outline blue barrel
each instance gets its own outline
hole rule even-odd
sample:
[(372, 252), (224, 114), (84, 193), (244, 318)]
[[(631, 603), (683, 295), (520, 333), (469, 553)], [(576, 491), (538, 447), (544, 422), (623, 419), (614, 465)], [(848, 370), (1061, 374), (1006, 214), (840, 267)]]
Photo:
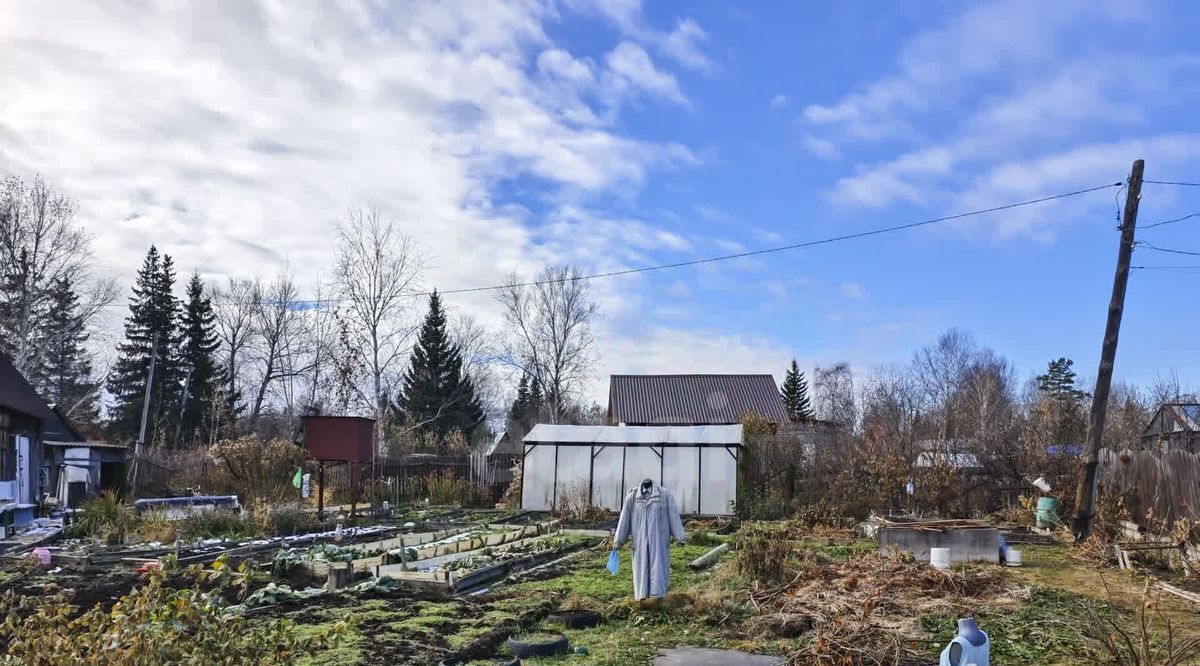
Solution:
[(1036, 525), (1040, 528), (1047, 528), (1059, 522), (1057, 517), (1056, 510), (1058, 499), (1053, 497), (1040, 497), (1037, 502), (1036, 517)]

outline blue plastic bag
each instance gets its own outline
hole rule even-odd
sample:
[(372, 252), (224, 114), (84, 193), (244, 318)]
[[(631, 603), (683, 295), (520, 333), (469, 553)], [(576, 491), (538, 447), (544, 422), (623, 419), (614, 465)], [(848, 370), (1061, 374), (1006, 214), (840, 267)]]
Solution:
[(610, 554), (607, 565), (607, 568), (611, 575), (616, 575), (619, 568), (619, 558), (617, 549), (613, 549)]

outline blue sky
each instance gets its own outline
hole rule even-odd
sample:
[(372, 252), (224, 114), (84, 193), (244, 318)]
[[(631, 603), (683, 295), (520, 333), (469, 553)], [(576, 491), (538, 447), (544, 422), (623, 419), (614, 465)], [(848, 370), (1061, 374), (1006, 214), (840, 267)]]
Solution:
[[(1194, 119), (1200, 88), (1200, 50), (1192, 33), (1200, 12), (1192, 3), (1044, 2), (933, 3), (784, 3), (509, 1), (393, 5), (251, 2), (188, 6), (17, 2), (0, 15), (0, 149), (0, 172), (44, 175), (80, 200), (79, 218), (95, 236), (101, 268), (128, 280), (150, 240), (211, 281), (290, 270), (311, 290), (328, 273), (331, 222), (352, 206), (377, 205), (428, 252), (427, 286), (449, 289), (499, 283), (510, 272), (529, 277), (545, 264), (571, 262), (591, 273), (738, 252), (887, 226), (1120, 181), (1140, 156), (1150, 179), (1200, 181), (1200, 139)], [(862, 369), (904, 361), (948, 327), (963, 328), (1013, 361), (1022, 376), (1034, 375), (1051, 357), (1072, 356), (1082, 376), (1095, 373), (1117, 242), (1115, 188), (1053, 204), (810, 249), (595, 282), (601, 308), (599, 377), (618, 372), (781, 372), (793, 355), (805, 366), (844, 360)], [(1174, 371), (1189, 385), (1197, 382), (1195, 272), (1141, 270), (1132, 275), (1116, 376), (1142, 384)], [(1140, 221), (1148, 223), (1200, 210), (1200, 189), (1146, 185)], [(1197, 220), (1147, 230), (1142, 238), (1162, 247), (1200, 250)], [(449, 305), (499, 330), (499, 312), (486, 293), (448, 299)], [(1138, 248), (1135, 265), (1200, 265), (1200, 259)]]

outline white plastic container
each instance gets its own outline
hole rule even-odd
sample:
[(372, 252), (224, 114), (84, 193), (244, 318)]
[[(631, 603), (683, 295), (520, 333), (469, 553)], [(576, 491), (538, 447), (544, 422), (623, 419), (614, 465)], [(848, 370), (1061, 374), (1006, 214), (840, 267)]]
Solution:
[(1022, 565), (1022, 556), (1021, 551), (1012, 548), (1008, 548), (1005, 554), (1005, 562), (1006, 566), (1018, 567)]
[(950, 548), (943, 548), (935, 547), (930, 549), (930, 562), (933, 567), (943, 571), (949, 569), (951, 565), (950, 552)]

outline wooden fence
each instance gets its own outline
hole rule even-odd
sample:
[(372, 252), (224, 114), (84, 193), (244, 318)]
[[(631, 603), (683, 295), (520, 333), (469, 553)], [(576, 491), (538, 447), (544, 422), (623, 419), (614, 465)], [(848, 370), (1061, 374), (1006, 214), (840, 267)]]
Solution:
[(1103, 490), (1123, 497), (1134, 522), (1144, 528), (1152, 529), (1161, 525), (1171, 526), (1180, 518), (1200, 521), (1200, 453), (1192, 453), (1182, 450), (1169, 450), (1164, 452), (1123, 450), (1119, 452), (1106, 449), (1100, 451), (1098, 480)]

